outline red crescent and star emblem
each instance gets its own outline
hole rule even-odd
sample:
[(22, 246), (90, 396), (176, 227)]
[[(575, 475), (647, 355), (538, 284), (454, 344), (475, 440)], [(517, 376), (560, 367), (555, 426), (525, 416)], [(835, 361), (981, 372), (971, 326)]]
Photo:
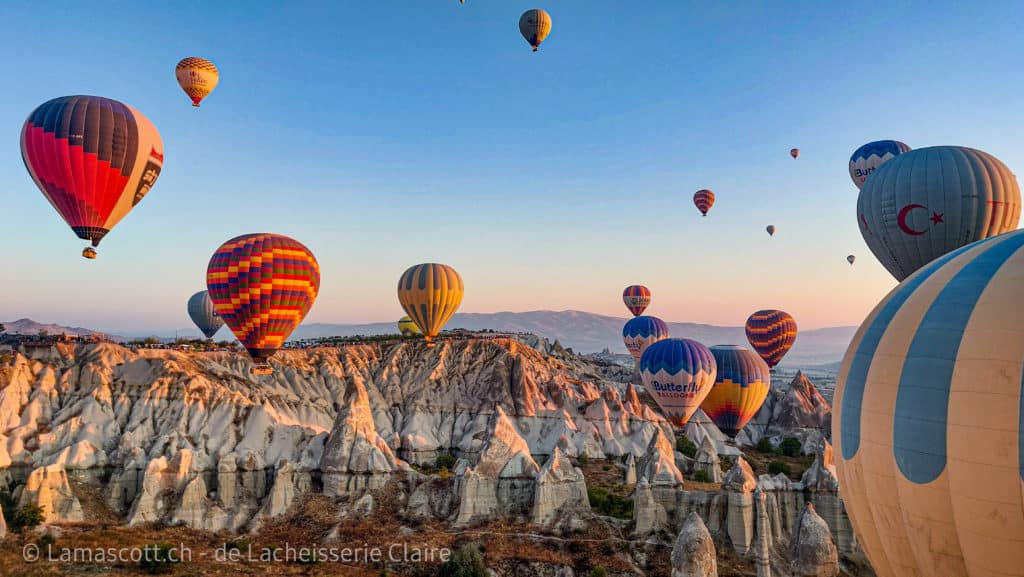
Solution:
[[(899, 227), (906, 235), (917, 236), (927, 233), (927, 229), (918, 230), (910, 227), (907, 222), (910, 213), (916, 209), (923, 209), (927, 211), (927, 207), (920, 204), (908, 204), (902, 208), (898, 214), (897, 222)], [(933, 212), (929, 219), (933, 225), (944, 223), (944, 213)]]

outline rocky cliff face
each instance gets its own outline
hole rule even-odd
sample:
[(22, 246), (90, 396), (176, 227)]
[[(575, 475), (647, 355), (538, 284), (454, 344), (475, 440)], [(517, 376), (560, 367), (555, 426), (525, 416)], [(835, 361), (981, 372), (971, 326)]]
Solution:
[[(18, 350), (9, 366), (0, 367), (0, 469), (7, 468), (11, 487), (25, 485), (22, 498), (45, 504), (52, 520), (77, 520), (81, 513), (67, 487), (66, 470), (105, 487), (105, 504), (133, 524), (165, 519), (207, 529), (242, 529), (288, 507), (298, 494), (314, 489), (336, 496), (379, 488), (395, 475), (409, 476), (411, 463), (431, 463), (440, 454), (452, 452), (466, 459), (473, 476), (492, 475), (485, 467), (499, 459), (493, 454), (480, 465), (482, 453), (510, 434), (519, 439), (517, 471), (525, 478), (542, 476), (536, 460), (555, 457), (544, 476), (543, 491), (579, 500), (581, 484), (565, 464), (570, 457), (642, 456), (654, 437), (672, 433), (666, 422), (638, 399), (636, 391), (618, 378), (629, 373), (589, 362), (543, 339), (527, 343), (507, 339), (446, 342), (431, 350), (418, 343), (283, 351), (275, 358), (273, 376), (251, 377), (246, 356), (227, 353), (185, 353), (163, 350), (133, 352), (111, 343)], [(534, 502), (535, 483), (523, 487), (525, 514)], [(535, 516), (546, 521), (559, 517), (558, 509), (540, 508)]]
[[(110, 344), (66, 346), (18, 351), (9, 365), (0, 367), (0, 490), (7, 488), (19, 504), (43, 505), (48, 522), (80, 521), (95, 503), (80, 501), (75, 484), (89, 484), (101, 490), (103, 504), (130, 526), (162, 521), (209, 531), (254, 531), (288, 512), (303, 496), (316, 493), (333, 499), (337, 522), (372, 515), (383, 493), (395, 499), (403, 519), (437, 522), (456, 529), (498, 519), (533, 525), (539, 530), (575, 531), (593, 522), (584, 472), (577, 465), (591, 459), (615, 459), (604, 468), (633, 488), (633, 520), (615, 526), (622, 535), (679, 548), (680, 574), (713, 574), (715, 564), (707, 562), (708, 538), (740, 558), (757, 559), (758, 566), (785, 565), (790, 554), (804, 560), (803, 571), (832, 571), (825, 541), (834, 542), (839, 562), (859, 555), (837, 491), (831, 449), (820, 430), (828, 430), (829, 408), (801, 374), (788, 390), (776, 392), (738, 441), (803, 435), (817, 459), (798, 484), (782, 476), (757, 478), (736, 447), (699, 411), (684, 433), (700, 447), (694, 460), (675, 452), (675, 433), (629, 381), (629, 371), (581, 358), (548, 341), (498, 339), (445, 342), (430, 350), (418, 343), (284, 351), (274, 360), (274, 375), (253, 378), (247, 356), (226, 353), (135, 352)], [(718, 490), (690, 490), (683, 475), (702, 470)], [(419, 472), (449, 452), (459, 459), (451, 470)], [(676, 539), (680, 528), (701, 541), (692, 547)], [(722, 455), (733, 460), (731, 471), (721, 474)], [(808, 501), (817, 513), (800, 515)]]

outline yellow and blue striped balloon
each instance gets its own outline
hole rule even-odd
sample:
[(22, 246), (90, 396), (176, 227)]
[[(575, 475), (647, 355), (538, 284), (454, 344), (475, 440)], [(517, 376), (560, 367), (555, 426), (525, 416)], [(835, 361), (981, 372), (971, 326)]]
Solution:
[(1015, 231), (961, 247), (925, 265), (888, 294), (861, 325), (844, 357), (834, 401), (833, 438), (842, 495), (856, 534), (879, 577), (928, 576), (1024, 576), (1024, 308), (1019, 304), (1024, 291), (1024, 231)]
[(452, 267), (437, 263), (425, 263), (410, 267), (401, 276), (398, 285), (398, 296), (400, 303), (408, 315), (422, 331), (426, 342), (430, 345), (451, 317), (459, 308), (464, 292), (462, 277)]
[(709, 347), (716, 361), (717, 373), (713, 387), (701, 404), (701, 408), (722, 432), (731, 437), (735, 437), (758, 411), (766, 399), (770, 389), (770, 369), (763, 359), (756, 353), (748, 348), (732, 345), (718, 345)]

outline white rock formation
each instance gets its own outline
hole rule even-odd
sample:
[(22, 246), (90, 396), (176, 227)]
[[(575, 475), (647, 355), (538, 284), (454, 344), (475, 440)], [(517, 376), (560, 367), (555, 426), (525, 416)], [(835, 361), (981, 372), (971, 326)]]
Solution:
[(379, 489), (385, 485), (392, 471), (409, 470), (408, 465), (396, 457), (390, 447), (378, 433), (374, 424), (367, 391), (360, 381), (352, 380), (342, 400), (343, 408), (339, 413), (320, 460), (320, 468), (323, 474), (324, 493), (331, 497), (365, 489)]
[(695, 512), (690, 512), (685, 521), (673, 547), (671, 556), (672, 568), (672, 577), (718, 577), (716, 550), (713, 540), (702, 518)]
[(755, 564), (757, 571), (757, 577), (771, 577), (772, 573), (771, 568), (771, 557), (772, 537), (771, 528), (769, 524), (766, 501), (764, 491), (759, 489), (755, 492), (754, 497), (757, 519), (757, 524), (756, 528), (757, 536), (757, 549), (755, 555)]
[(460, 500), (460, 508), (456, 521), (456, 525), (464, 525), (477, 520), (501, 516), (524, 514), (529, 510), (532, 503), (536, 481), (540, 468), (532, 457), (527, 443), (520, 435), (500, 405), (492, 417), (491, 433), (486, 442), (475, 467), (465, 466), (457, 472), (456, 485)]
[(84, 520), (83, 510), (79, 501), (72, 491), (67, 474), (64, 468), (59, 465), (51, 465), (34, 469), (30, 474), (20, 496), (19, 507), (29, 504), (37, 505), (43, 509), (44, 523), (80, 522)]
[(723, 478), (719, 456), (716, 448), (710, 437), (705, 436), (695, 456), (694, 471), (702, 471), (707, 475), (709, 482), (716, 483), (721, 483)]
[(790, 551), (790, 559), (795, 577), (836, 577), (839, 573), (838, 552), (834, 543), (827, 523), (816, 514), (813, 504), (808, 502), (799, 519)]
[(589, 516), (590, 508), (585, 479), (582, 471), (574, 466), (556, 446), (555, 452), (541, 468), (536, 480), (531, 516), (531, 521), (536, 524), (547, 526), (569, 526)]
[(743, 557), (749, 554), (754, 543), (754, 506), (752, 492), (757, 488), (757, 482), (749, 465), (742, 457), (738, 457), (733, 467), (726, 475), (723, 481), (722, 488), (728, 493), (727, 533), (736, 553)]
[(639, 481), (654, 486), (664, 486), (675, 487), (683, 483), (684, 477), (676, 465), (673, 445), (669, 439), (659, 428), (649, 444), (646, 452), (639, 464)]

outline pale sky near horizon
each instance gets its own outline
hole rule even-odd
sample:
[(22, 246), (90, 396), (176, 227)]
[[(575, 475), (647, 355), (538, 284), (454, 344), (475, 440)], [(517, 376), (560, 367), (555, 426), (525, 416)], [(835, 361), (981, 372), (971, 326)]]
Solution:
[[(626, 284), (645, 283), (655, 294), (649, 313), (665, 319), (737, 326), (758, 308), (783, 308), (804, 328), (857, 324), (896, 283), (867, 250), (854, 219), (857, 191), (846, 171), (850, 152), (867, 141), (893, 137), (915, 148), (949, 143), (983, 149), (1017, 172), (1024, 167), (1021, 58), (1024, 11), (1014, 2), (785, 3), (586, 0), (551, 0), (538, 4), (553, 16), (552, 34), (535, 55), (518, 33), (518, 18), (535, 0), (394, 0), (386, 2), (155, 2), (66, 3), (10, 1), (0, 4), (0, 32), (7, 89), (0, 93), (0, 176), (6, 244), (0, 320), (24, 317), (115, 332), (189, 326), (185, 300), (204, 286), (206, 263), (221, 241), (249, 231), (292, 235), (313, 250), (322, 268), (321, 294), (307, 321), (349, 323), (388, 321), (402, 315), (395, 294), (396, 279), (412, 264), (434, 260), (455, 266), (467, 284), (462, 312), (574, 309), (626, 317), (620, 294)], [(22, 163), (17, 138), (27, 114), (50, 97), (90, 93), (122, 100), (151, 118), (166, 145), (164, 170), (149, 196), (104, 239), (95, 262), (80, 258), (81, 242), (36, 189)], [(175, 83), (174, 64), (188, 55), (207, 57), (219, 66), (222, 82), (197, 112)], [(690, 198), (700, 188), (711, 188), (718, 197), (709, 217), (701, 219)]]

